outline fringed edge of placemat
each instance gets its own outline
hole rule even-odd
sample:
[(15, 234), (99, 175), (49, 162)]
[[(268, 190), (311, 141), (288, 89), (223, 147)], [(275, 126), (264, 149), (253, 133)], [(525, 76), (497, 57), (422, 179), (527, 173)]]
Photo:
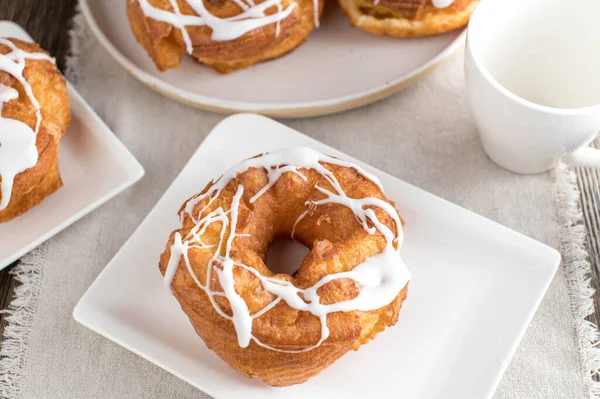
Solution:
[(14, 297), (10, 304), (8, 309), (1, 312), (7, 315), (6, 320), (7, 324), (4, 330), (2, 345), (0, 352), (0, 396), (7, 399), (18, 398), (21, 392), (22, 380), (27, 364), (27, 352), (33, 323), (38, 303), (38, 299), (46, 261), (47, 246), (44, 244), (24, 257), (20, 261), (10, 272), (20, 284), (15, 289)]
[(563, 257), (562, 263), (568, 286), (573, 318), (575, 342), (579, 350), (581, 369), (587, 395), (593, 398), (600, 398), (600, 383), (597, 379), (600, 375), (600, 355), (598, 327), (586, 318), (595, 312), (595, 308), (593, 299), (594, 291), (591, 282), (591, 265), (587, 251), (584, 221), (580, 198), (580, 193), (574, 171), (561, 163), (553, 173), (555, 180), (555, 186), (554, 195), (557, 206), (557, 215), (559, 226), (559, 233), (560, 251)]
[(71, 21), (71, 29), (69, 30), (70, 46), (70, 52), (66, 58), (66, 68), (65, 75), (71, 83), (76, 84), (80, 79), (80, 69), (77, 64), (80, 59), (78, 56), (84, 49), (98, 44), (94, 36), (86, 34), (88, 27), (84, 16), (81, 11), (79, 3), (76, 8), (75, 13)]

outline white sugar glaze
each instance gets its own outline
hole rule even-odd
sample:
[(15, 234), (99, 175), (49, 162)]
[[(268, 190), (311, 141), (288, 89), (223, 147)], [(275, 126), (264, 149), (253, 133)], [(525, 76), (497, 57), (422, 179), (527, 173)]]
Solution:
[[(374, 182), (381, 188), (379, 180), (358, 166), (320, 153), (306, 147), (290, 147), (243, 161), (228, 170), (204, 193), (191, 198), (181, 212), (180, 218), (190, 217), (196, 225), (184, 238), (178, 231), (171, 249), (171, 255), (165, 274), (165, 282), (169, 289), (182, 258), (188, 271), (200, 289), (205, 291), (217, 312), (234, 324), (240, 347), (246, 347), (253, 341), (260, 346), (280, 352), (297, 353), (308, 351), (317, 347), (330, 336), (327, 326), (327, 315), (334, 312), (365, 311), (375, 310), (390, 304), (409, 281), (410, 273), (399, 256), (399, 249), (402, 243), (402, 224), (394, 207), (387, 202), (373, 197), (354, 199), (346, 195), (335, 176), (323, 163), (353, 168), (364, 177)], [(239, 204), (244, 192), (244, 185), (238, 185), (229, 210), (225, 211), (220, 207), (204, 215), (206, 210), (237, 174), (251, 168), (265, 168), (269, 182), (250, 199), (250, 203), (254, 202), (273, 186), (283, 173), (294, 173), (306, 180), (300, 169), (313, 169), (323, 176), (334, 191), (318, 186), (315, 187), (327, 197), (314, 202), (306, 203), (307, 208), (327, 203), (336, 203), (347, 207), (353, 211), (357, 220), (369, 234), (381, 233), (385, 237), (386, 247), (382, 252), (369, 258), (349, 271), (325, 276), (313, 286), (306, 289), (297, 288), (290, 282), (264, 276), (251, 267), (233, 260), (230, 255), (233, 240), (244, 234), (236, 234)], [(298, 350), (281, 350), (262, 343), (252, 333), (252, 320), (268, 312), (282, 300), (296, 310), (309, 312), (318, 317), (321, 323), (321, 338), (314, 345)], [(260, 280), (265, 290), (278, 297), (260, 311), (252, 315), (242, 297), (236, 293), (233, 273), (234, 267), (244, 268)], [(353, 299), (331, 304), (321, 304), (318, 289), (329, 282), (341, 278), (353, 279), (361, 288), (359, 295)], [(208, 265), (206, 281), (210, 283), (212, 272), (216, 272), (223, 291), (213, 291), (208, 284), (202, 284), (192, 270), (188, 255), (190, 248), (214, 248), (215, 252)], [(204, 244), (201, 237), (211, 224), (221, 223), (219, 243), (211, 246)], [(395, 231), (391, 231), (387, 226), (379, 221), (374, 210), (366, 206), (380, 208), (395, 221)], [(232, 316), (224, 313), (215, 300), (215, 296), (227, 297), (232, 309)], [(195, 206), (206, 198), (211, 198), (198, 214), (200, 219), (195, 218), (192, 213)], [(304, 212), (297, 220), (294, 229), (308, 213)], [(229, 236), (224, 236), (230, 223)], [(398, 251), (393, 247), (397, 242)]]
[[(228, 18), (220, 18), (213, 15), (207, 10), (204, 4), (204, 0), (185, 0), (197, 15), (182, 15), (177, 0), (168, 0), (174, 11), (169, 11), (157, 8), (151, 5), (148, 0), (137, 0), (144, 14), (149, 18), (171, 24), (180, 30), (188, 53), (193, 54), (193, 45), (185, 26), (209, 26), (212, 30), (211, 40), (224, 41), (234, 40), (253, 30), (275, 23), (276, 27), (276, 36), (280, 35), (280, 22), (289, 16), (296, 6), (294, 2), (284, 8), (281, 0), (267, 0), (257, 4), (252, 0), (232, 0), (241, 8), (241, 14)], [(319, 0), (313, 0), (314, 16), (314, 26), (319, 27)], [(278, 10), (274, 13), (267, 15), (266, 10), (273, 7)]]
[(446, 8), (453, 4), (454, 0), (432, 0), (432, 4), (437, 8)]
[(38, 154), (36, 146), (36, 140), (42, 119), (40, 105), (33, 93), (31, 86), (26, 80), (23, 75), (26, 59), (39, 60), (46, 60), (54, 63), (54, 59), (46, 54), (41, 52), (31, 53), (19, 49), (9, 40), (0, 38), (0, 44), (10, 48), (10, 52), (6, 54), (0, 54), (0, 70), (12, 75), (22, 86), (31, 103), (36, 110), (36, 121), (35, 130), (30, 128), (27, 124), (17, 120), (1, 117), (4, 104), (19, 97), (19, 92), (14, 88), (0, 84), (0, 174), (2, 178), (0, 190), (2, 197), (0, 203), (0, 210), (6, 209), (12, 196), (12, 191), (15, 177), (20, 173), (35, 166), (38, 161)]

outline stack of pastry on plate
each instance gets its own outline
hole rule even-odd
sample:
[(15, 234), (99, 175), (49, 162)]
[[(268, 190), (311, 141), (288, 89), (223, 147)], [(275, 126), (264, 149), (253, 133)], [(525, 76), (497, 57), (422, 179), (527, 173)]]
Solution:
[[(160, 71), (180, 66), (182, 55), (186, 52), (201, 63), (213, 68), (220, 73), (228, 73), (234, 70), (279, 57), (295, 49), (305, 41), (312, 30), (319, 26), (319, 18), (323, 10), (325, 0), (127, 0), (127, 12), (131, 27), (137, 40), (146, 50)], [(397, 37), (410, 37), (440, 34), (465, 26), (478, 0), (338, 0), (353, 26), (373, 34)]]

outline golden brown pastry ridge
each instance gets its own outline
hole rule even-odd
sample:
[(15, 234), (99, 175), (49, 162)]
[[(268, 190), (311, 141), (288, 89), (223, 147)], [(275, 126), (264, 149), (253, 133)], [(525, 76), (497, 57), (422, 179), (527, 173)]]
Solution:
[(377, 35), (385, 35), (395, 37), (413, 37), (435, 35), (451, 31), (462, 27), (466, 25), (479, 0), (456, 0), (447, 8), (438, 8), (433, 5), (431, 0), (338, 0), (341, 6), (353, 26)]
[[(185, 28), (190, 37), (193, 47), (192, 55), (197, 61), (214, 69), (220, 73), (229, 73), (236, 69), (246, 68), (254, 64), (280, 57), (290, 52), (303, 43), (315, 26), (314, 0), (280, 0), (283, 10), (294, 3), (294, 8), (289, 16), (280, 21), (279, 28), (275, 22), (252, 30), (242, 36), (233, 40), (220, 41), (211, 39), (213, 31), (209, 26), (189, 26)], [(181, 30), (168, 23), (150, 18), (144, 12), (138, 0), (126, 0), (128, 18), (136, 40), (143, 46), (160, 71), (179, 67), (186, 48)], [(220, 18), (229, 18), (239, 15), (242, 10), (233, 0), (205, 0), (204, 5), (211, 14)], [(150, 0), (149, 4), (161, 10), (174, 11), (169, 0)], [(180, 11), (183, 15), (198, 15), (185, 0), (176, 0)], [(322, 12), (324, 0), (317, 0), (318, 7), (317, 16)], [(277, 12), (277, 7), (273, 6), (266, 10), (267, 16)], [(258, 5), (267, 0), (259, 0), (254, 3)]]
[[(327, 180), (313, 169), (299, 169), (306, 181), (296, 173), (284, 173), (275, 184), (254, 202), (250, 199), (270, 181), (264, 168), (251, 168), (237, 174), (218, 195), (209, 195), (194, 205), (188, 201), (181, 207), (182, 227), (172, 233), (159, 262), (159, 268), (164, 277), (169, 272), (174, 244), (179, 237), (186, 237), (197, 225), (197, 221), (221, 208), (226, 212), (232, 210), (232, 202), (240, 186), (244, 187), (238, 210), (237, 227), (231, 249), (231, 258), (237, 263), (247, 265), (263, 276), (290, 283), (301, 289), (312, 287), (327, 275), (349, 271), (367, 259), (382, 252), (387, 240), (379, 233), (369, 234), (357, 220), (352, 210), (337, 203), (310, 206), (306, 217), (294, 227), (298, 217), (314, 202), (325, 197), (315, 186), (331, 188)], [(285, 386), (301, 383), (318, 374), (351, 349), (356, 350), (386, 328), (395, 324), (407, 291), (407, 284), (388, 305), (375, 310), (328, 313), (326, 324), (330, 331), (329, 337), (318, 346), (322, 331), (319, 318), (310, 312), (297, 310), (280, 300), (273, 308), (252, 321), (252, 333), (258, 341), (278, 350), (267, 349), (252, 339), (248, 347), (241, 348), (233, 322), (221, 316), (205, 291), (201, 289), (187, 269), (184, 258), (175, 258), (178, 265), (170, 286), (175, 296), (198, 334), (208, 347), (232, 367), (247, 376), (256, 378), (271, 386)], [(293, 230), (296, 240), (311, 249), (294, 275), (273, 273), (266, 265), (267, 248), (275, 239), (290, 239)], [(234, 267), (235, 292), (247, 303), (249, 313), (255, 314), (274, 301), (275, 296), (263, 288), (261, 281), (251, 272), (242, 267)], [(189, 264), (200, 284), (207, 285), (207, 272), (221, 237), (222, 223), (212, 223), (200, 237), (205, 248), (192, 248), (188, 250)], [(353, 198), (374, 197), (392, 205), (377, 185), (352, 168), (324, 164), (338, 179), (347, 196)], [(334, 304), (358, 297), (361, 287), (351, 278), (340, 278), (321, 286), (318, 291), (321, 304)], [(376, 213), (378, 220), (391, 230), (396, 228), (394, 219), (377, 207), (369, 207)], [(232, 310), (229, 300), (223, 296), (214, 296), (216, 303), (221, 311), (231, 316)], [(213, 291), (222, 291), (220, 279), (214, 271), (208, 284)], [(317, 345), (312, 349), (298, 353), (281, 352), (307, 349)], [(228, 237), (231, 232), (228, 225), (223, 236)], [(200, 194), (209, 192), (212, 182)], [(194, 206), (186, 215), (190, 203)], [(226, 250), (221, 247), (220, 255)]]
[[(58, 189), (62, 184), (58, 168), (58, 150), (61, 137), (66, 133), (71, 117), (68, 95), (66, 89), (66, 82), (53, 63), (46, 60), (27, 59), (23, 73), (23, 77), (31, 86), (34, 95), (40, 105), (42, 119), (36, 141), (36, 146), (39, 156), (37, 165), (18, 174), (15, 178), (10, 201), (7, 207), (0, 211), (0, 222), (5, 222), (25, 212), (42, 201), (46, 197)], [(0, 70), (0, 84), (14, 88), (19, 92), (19, 97), (3, 104), (2, 117), (18, 120), (27, 124), (30, 128), (34, 129), (36, 122), (36, 110), (26, 94), (22, 85), (13, 76), (6, 72)], [(13, 38), (9, 39), (18, 48), (31, 53), (47, 53), (36, 44), (24, 42)], [(10, 48), (0, 43), (0, 54), (6, 54), (10, 52)]]

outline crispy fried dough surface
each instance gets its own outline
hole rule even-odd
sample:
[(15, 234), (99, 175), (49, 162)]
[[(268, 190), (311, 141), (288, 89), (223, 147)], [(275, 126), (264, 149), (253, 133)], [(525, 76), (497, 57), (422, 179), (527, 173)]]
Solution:
[[(250, 266), (261, 275), (289, 282), (300, 288), (309, 288), (328, 274), (348, 271), (384, 249), (386, 241), (381, 233), (369, 234), (356, 219), (352, 210), (340, 204), (332, 203), (309, 207), (309, 213), (295, 226), (294, 239), (311, 249), (294, 275), (273, 273), (266, 265), (267, 248), (275, 239), (289, 239), (299, 216), (307, 209), (306, 204), (326, 197), (314, 187), (332, 188), (326, 179), (315, 170), (298, 169), (307, 180), (292, 172), (284, 173), (277, 182), (253, 203), (249, 200), (269, 182), (266, 169), (252, 168), (238, 174), (216, 198), (208, 196), (195, 205), (191, 214), (197, 221), (220, 207), (226, 212), (231, 209), (232, 200), (240, 184), (245, 188), (239, 206), (237, 225), (230, 255), (234, 261)], [(233, 323), (219, 314), (204, 291), (197, 286), (182, 257), (171, 285), (174, 294), (198, 334), (211, 349), (232, 367), (247, 376), (256, 378), (271, 386), (285, 386), (301, 383), (318, 374), (351, 349), (356, 350), (386, 328), (395, 324), (407, 291), (407, 285), (389, 305), (373, 311), (335, 312), (326, 316), (330, 335), (320, 346), (302, 353), (286, 353), (262, 347), (252, 340), (247, 348), (240, 347)], [(306, 311), (298, 311), (281, 300), (276, 306), (253, 320), (252, 334), (262, 343), (279, 350), (300, 350), (316, 345), (321, 337), (321, 325), (318, 317)], [(352, 168), (321, 163), (336, 176), (347, 196), (351, 198), (375, 197), (392, 204), (377, 185)], [(277, 297), (265, 290), (257, 277), (244, 268), (235, 267), (233, 272), (235, 280), (235, 290), (245, 301), (251, 314), (257, 313)], [(215, 222), (200, 237), (206, 248), (189, 249), (189, 265), (201, 283), (205, 285), (210, 260), (221, 237), (222, 222)], [(322, 304), (336, 303), (356, 297), (361, 289), (355, 281), (348, 278), (333, 280), (318, 290)], [(177, 232), (184, 237), (194, 228), (195, 223), (189, 215), (183, 218), (182, 227), (172, 233), (159, 263), (160, 272), (164, 275), (171, 257), (171, 249)], [(378, 219), (394, 232), (396, 222), (381, 209), (373, 207)], [(231, 315), (232, 310), (227, 297), (217, 296), (215, 300), (222, 311)], [(215, 291), (223, 290), (215, 273), (211, 275), (210, 288)], [(225, 237), (229, 237), (230, 229), (226, 226)]]

